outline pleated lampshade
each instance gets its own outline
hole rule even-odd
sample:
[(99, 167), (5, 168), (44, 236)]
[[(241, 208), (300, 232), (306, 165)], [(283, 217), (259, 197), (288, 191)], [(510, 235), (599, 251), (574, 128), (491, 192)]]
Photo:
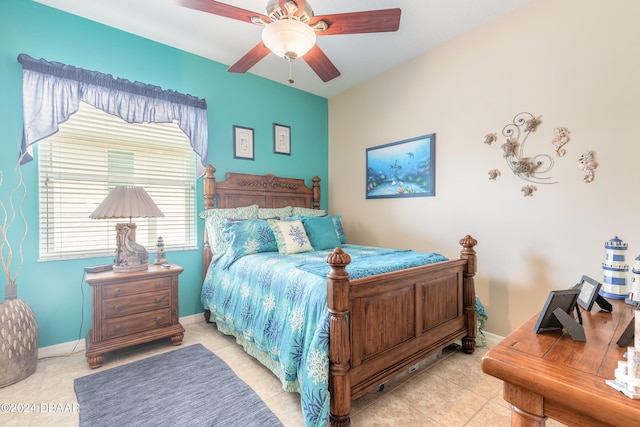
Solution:
[(142, 217), (150, 218), (155, 217), (164, 217), (164, 215), (155, 203), (150, 197), (143, 187), (129, 186), (117, 186), (111, 192), (94, 211), (90, 214), (89, 218), (96, 219), (123, 218)]

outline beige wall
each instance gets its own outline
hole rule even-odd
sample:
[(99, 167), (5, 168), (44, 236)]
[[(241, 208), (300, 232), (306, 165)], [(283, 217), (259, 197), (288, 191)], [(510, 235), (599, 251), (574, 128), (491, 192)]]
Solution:
[[(627, 262), (631, 267), (640, 250), (640, 23), (640, 0), (534, 0), (529, 4), (330, 100), (329, 105), (329, 211), (342, 214), (349, 242), (439, 252), (454, 258), (459, 252), (458, 240), (468, 233), (478, 240), (477, 292), (490, 315), (486, 331), (505, 336), (541, 309), (549, 290), (570, 288), (585, 274), (602, 281), (603, 244), (616, 234), (629, 244)], [(436, 132), (436, 197), (365, 200), (365, 148)], [(550, 174), (560, 183), (539, 186), (533, 197), (524, 197), (520, 188), (527, 183), (511, 173), (502, 157), (502, 128), (523, 110), (541, 116), (542, 124), (527, 141), (524, 155), (553, 154), (555, 162)], [(576, 161), (585, 150), (593, 150), (598, 164), (593, 183), (585, 184)], [(567, 126), (572, 133), (565, 157), (555, 157), (551, 143), (554, 127)], [(499, 140), (490, 146), (483, 143), (483, 136), (491, 131), (499, 134)], [(495, 181), (488, 180), (488, 170), (499, 167), (503, 175)]]

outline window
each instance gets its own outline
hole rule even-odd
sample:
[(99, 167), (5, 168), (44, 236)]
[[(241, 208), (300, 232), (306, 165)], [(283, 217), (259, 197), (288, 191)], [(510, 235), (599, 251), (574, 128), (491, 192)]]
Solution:
[(196, 157), (187, 137), (175, 123), (157, 123), (131, 124), (82, 102), (79, 111), (71, 116), (67, 122), (60, 124), (60, 131), (38, 142), (40, 237), (40, 259), (45, 260), (105, 256), (113, 255), (116, 247), (116, 223), (128, 222), (128, 219), (93, 220), (88, 217), (116, 185), (142, 186), (166, 216), (162, 218), (131, 218), (137, 227), (136, 241), (152, 252), (159, 236), (163, 238), (166, 250), (191, 249), (196, 248), (196, 204), (195, 197)]

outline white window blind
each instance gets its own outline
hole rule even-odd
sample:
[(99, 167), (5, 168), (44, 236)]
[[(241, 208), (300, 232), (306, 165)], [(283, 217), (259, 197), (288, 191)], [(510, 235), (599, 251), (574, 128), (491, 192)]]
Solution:
[(116, 185), (142, 186), (166, 216), (162, 218), (131, 218), (137, 227), (136, 241), (146, 247), (149, 252), (153, 252), (159, 235), (163, 238), (166, 250), (191, 249), (196, 248), (196, 204), (195, 197), (196, 157), (186, 136), (175, 123), (157, 123), (131, 124), (82, 102), (79, 111), (71, 116), (67, 122), (61, 124), (58, 132), (38, 143), (39, 178), (40, 260), (63, 259), (114, 255), (116, 244), (115, 224), (129, 221), (125, 219), (94, 220), (88, 217)]

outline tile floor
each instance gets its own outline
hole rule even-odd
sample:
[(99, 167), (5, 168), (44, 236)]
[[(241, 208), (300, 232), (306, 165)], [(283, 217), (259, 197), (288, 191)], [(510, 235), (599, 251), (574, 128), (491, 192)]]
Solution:
[[(369, 393), (352, 403), (352, 427), (389, 426), (417, 427), (422, 426), (469, 427), (510, 426), (510, 410), (502, 399), (502, 382), (481, 372), (480, 361), (487, 349), (479, 349), (472, 355), (448, 349), (440, 357), (416, 371), (388, 384), (383, 391)], [(4, 426), (60, 426), (69, 427), (78, 425), (77, 401), (73, 387), (73, 379), (95, 372), (89, 369), (82, 350), (69, 356), (40, 359), (35, 373), (23, 381), (0, 389), (0, 424)], [(184, 325), (186, 330), (183, 345), (201, 343), (228, 363), (237, 374), (253, 388), (287, 427), (304, 426), (298, 394), (282, 392), (279, 380), (252, 358), (246, 355), (234, 339), (218, 332), (214, 325), (197, 321)], [(106, 354), (100, 371), (174, 349), (166, 339)], [(16, 410), (26, 408), (33, 411), (6, 413), (7, 408)], [(563, 425), (548, 419), (547, 426), (556, 427)]]

